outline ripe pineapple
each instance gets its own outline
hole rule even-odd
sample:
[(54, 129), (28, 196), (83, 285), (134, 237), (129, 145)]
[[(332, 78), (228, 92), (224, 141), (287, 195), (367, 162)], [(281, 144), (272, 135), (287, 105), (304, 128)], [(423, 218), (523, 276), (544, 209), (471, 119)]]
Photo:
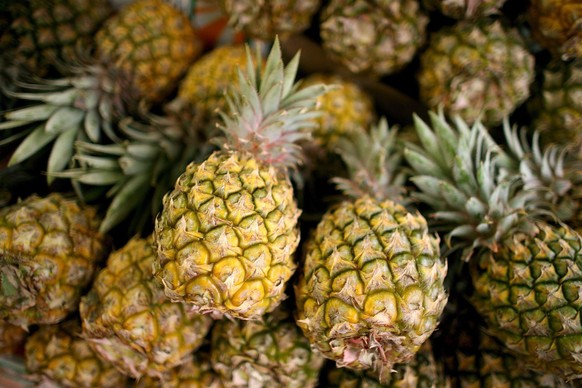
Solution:
[(537, 96), (530, 105), (533, 118), (533, 127), (541, 132), (542, 139), (547, 143), (576, 144), (582, 148), (582, 58), (573, 61), (552, 64), (544, 70), (542, 84)]
[(263, 70), (262, 61), (258, 60), (257, 69), (253, 68), (250, 51), (246, 71), (240, 73), (238, 85), (232, 89), (228, 101), (228, 115), (222, 114), (223, 123), (221, 128), (226, 136), (222, 149), (213, 153), (201, 163), (191, 163), (178, 179), (174, 189), (165, 195), (162, 210), (155, 221), (156, 275), (164, 285), (167, 296), (173, 300), (187, 302), (198, 312), (244, 319), (256, 319), (268, 312), (273, 311), (284, 297), (285, 285), (297, 266), (292, 257), (300, 239), (297, 223), (300, 212), (293, 196), (293, 189), (287, 171), (296, 165), (301, 157), (301, 149), (294, 142), (308, 137), (317, 113), (314, 109), (317, 96), (325, 90), (319, 85), (301, 89), (294, 82), (299, 57), (297, 56), (284, 68), (279, 43), (276, 39)]
[(295, 290), (297, 310), (296, 321), (314, 347), (339, 366), (359, 370), (372, 370), (382, 383), (389, 382), (393, 365), (410, 362), (435, 329), (447, 301), (447, 295), (443, 284), (448, 264), (440, 254), (439, 239), (428, 232), (427, 222), (421, 214), (407, 210), (402, 204), (404, 200), (402, 196), (404, 177), (400, 169), (400, 159), (395, 127), (390, 132), (384, 120), (368, 134), (362, 130), (351, 142), (344, 140), (340, 148), (352, 180), (336, 179), (339, 188), (352, 198), (339, 203), (325, 214), (306, 244), (304, 261)]
[(40, 80), (35, 83), (25, 84), (23, 92), (12, 93), (16, 97), (33, 105), (0, 114), (0, 129), (18, 129), (18, 133), (13, 135), (16, 140), (25, 137), (10, 159), (9, 166), (19, 163), (37, 153), (47, 144), (53, 143), (47, 166), (49, 180), (71, 163), (74, 141), (88, 139), (95, 143), (104, 142), (104, 135), (110, 140), (119, 140), (112, 126), (121, 118), (138, 110), (140, 104), (155, 104), (164, 98), (174, 87), (177, 80), (201, 51), (202, 44), (196, 35), (187, 17), (162, 0), (138, 0), (122, 9), (102, 26), (96, 36), (96, 58), (79, 65), (71, 65), (72, 76), (58, 80)]
[(322, 114), (316, 120), (317, 124), (313, 131), (313, 140), (319, 146), (329, 151), (333, 151), (339, 139), (362, 128), (367, 128), (371, 125), (375, 118), (374, 104), (372, 98), (356, 83), (340, 76), (331, 74), (315, 73), (304, 78), (302, 85), (307, 86), (317, 84), (334, 85), (335, 87), (319, 97), (317, 101), (318, 107)]
[(95, 208), (82, 205), (57, 193), (52, 193), (45, 197), (33, 195), (15, 204), (0, 209), (0, 319), (24, 328), (34, 324), (53, 324), (62, 320), (70, 313), (77, 310), (81, 294), (90, 283), (98, 264), (105, 258), (108, 248), (107, 237), (98, 232), (99, 222)]
[(154, 278), (152, 269), (155, 254), (151, 246), (151, 239), (133, 238), (126, 245), (109, 256), (106, 267), (99, 272), (94, 281), (91, 290), (81, 299), (80, 308), (83, 336), (101, 359), (108, 361), (124, 374), (137, 378), (147, 375), (159, 378), (166, 372), (188, 360), (189, 354), (199, 347), (209, 330), (212, 321), (210, 317), (198, 314), (183, 303), (174, 303), (167, 299), (159, 282)]
[(451, 127), (446, 121), (442, 115), (432, 114), (430, 125), (416, 119), (416, 127), (420, 140), (419, 145), (409, 144), (405, 151), (406, 158), (414, 172), (412, 179), (418, 189), (417, 198), (433, 209), (434, 227), (442, 230), (451, 249), (462, 250), (462, 258), (469, 262), (473, 287), (472, 302), (478, 312), (484, 317), (491, 334), (500, 340), (522, 361), (539, 371), (552, 373), (564, 379), (574, 379), (582, 376), (582, 365), (579, 360), (579, 350), (582, 346), (582, 326), (579, 320), (582, 302), (579, 296), (579, 285), (582, 280), (582, 269), (578, 264), (582, 258), (582, 237), (568, 225), (557, 222), (555, 216), (544, 211), (544, 198), (535, 187), (531, 189), (523, 188), (527, 178), (502, 167), (504, 156), (499, 145), (488, 134), (487, 129), (479, 123), (469, 128), (459, 117)]
[(380, 388), (384, 387), (395, 388), (442, 388), (450, 386), (445, 380), (443, 366), (435, 360), (430, 341), (426, 341), (415, 355), (414, 359), (407, 363), (394, 365), (394, 369), (387, 383), (381, 384), (376, 376), (368, 371), (359, 373), (348, 368), (333, 368), (328, 371), (328, 376), (327, 386), (331, 388)]
[(473, 123), (478, 119), (486, 125), (493, 126), (500, 124), (503, 118), (511, 113), (530, 95), (530, 84), (534, 78), (534, 58), (527, 50), (516, 31), (503, 27), (500, 21), (461, 21), (452, 26), (444, 27), (432, 36), (427, 47), (420, 57), (420, 69), (418, 75), (420, 97), (429, 108), (434, 109), (442, 107), (447, 115), (460, 115), (467, 123)]
[(528, 6), (527, 17), (532, 34), (535, 40), (542, 46), (547, 49), (557, 57), (565, 61), (576, 58), (582, 58), (582, 3), (578, 0), (531, 0)]
[(289, 311), (289, 306), (283, 306), (264, 316), (261, 320), (249, 321), (233, 320), (223, 320), (216, 323), (212, 330), (211, 337), (211, 357), (212, 367), (220, 376), (224, 385), (228, 387), (304, 387), (308, 388), (317, 386), (319, 372), (324, 362), (324, 358), (317, 352), (312, 350), (309, 342), (295, 323)]
[(136, 388), (216, 388), (221, 388), (226, 387), (220, 379), (217, 373), (211, 367), (209, 355), (204, 352), (195, 351), (186, 362), (165, 373), (161, 379), (156, 379), (150, 376), (145, 376), (136, 383)]
[(25, 347), (25, 358), (26, 368), (30, 378), (42, 386), (77, 387), (86, 387), (125, 386), (129, 381), (128, 377), (119, 372), (109, 363), (100, 359), (81, 335), (81, 323), (74, 319), (57, 324), (40, 326), (27, 340)]
[(322, 11), (320, 23), (320, 33), (323, 48), (331, 59), (343, 65), (350, 71), (354, 73), (362, 73), (372, 76), (380, 76), (398, 71), (410, 62), (419, 48), (425, 42), (425, 34), (428, 18), (421, 9), (417, 0), (404, 0), (400, 1), (384, 0), (379, 0), (371, 2), (366, 0), (331, 0), (327, 6)]
[(0, 321), (0, 355), (9, 354), (13, 354), (19, 351), (19, 350), (24, 343), (26, 339), (27, 335), (27, 331), (21, 327), (13, 325), (4, 321)]
[(229, 19), (229, 25), (236, 31), (242, 31), (246, 37), (268, 41), (272, 41), (278, 34), (282, 39), (289, 35), (300, 33), (308, 28), (311, 22), (311, 19), (318, 10), (322, 0), (219, 0), (220, 6)]
[(499, 13), (501, 8), (506, 0), (424, 0), (424, 4), (431, 10), (435, 9), (439, 10), (442, 14), (455, 19), (475, 19)]
[(29, 1), (8, 2), (6, 8), (0, 11), (5, 13), (4, 27), (0, 32), (0, 55), (5, 66), (15, 67), (40, 77), (44, 76), (49, 72), (51, 67), (62, 68), (63, 63), (70, 63), (78, 60), (82, 50), (89, 50), (93, 45), (93, 38), (100, 25), (114, 12), (108, 0), (56, 0), (50, 1), (42, 0), (27, 0)]

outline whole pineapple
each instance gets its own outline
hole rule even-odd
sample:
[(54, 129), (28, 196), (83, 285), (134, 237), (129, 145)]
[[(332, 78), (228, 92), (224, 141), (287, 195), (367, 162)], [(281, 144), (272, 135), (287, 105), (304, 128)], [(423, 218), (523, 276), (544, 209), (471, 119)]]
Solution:
[(12, 93), (13, 96), (28, 103), (26, 107), (6, 112), (0, 115), (0, 129), (11, 129), (17, 132), (4, 141), (15, 140), (21, 141), (10, 160), (9, 165), (17, 164), (40, 152), (43, 147), (52, 143), (47, 169), (49, 181), (72, 162), (74, 141), (88, 139), (95, 143), (111, 142), (119, 139), (113, 128), (120, 118), (138, 111), (140, 106), (158, 103), (174, 88), (177, 80), (201, 51), (202, 45), (187, 17), (163, 0), (138, 0), (126, 6), (106, 22), (96, 34), (96, 57), (76, 65), (71, 65), (72, 76), (57, 80), (41, 80), (26, 84), (22, 92)]
[(272, 42), (278, 34), (282, 39), (290, 35), (299, 33), (307, 29), (311, 23), (311, 19), (318, 10), (322, 0), (219, 0), (219, 4), (229, 20), (229, 25), (236, 31), (242, 31), (246, 37)]
[(375, 119), (375, 110), (372, 98), (356, 83), (340, 76), (332, 74), (315, 73), (304, 78), (303, 85), (308, 86), (316, 84), (334, 85), (333, 89), (318, 97), (317, 102), (321, 114), (316, 120), (317, 124), (313, 131), (313, 140), (319, 146), (328, 151), (333, 151), (339, 139), (352, 133), (361, 128), (368, 128)]
[(95, 33), (106, 19), (114, 12), (108, 0), (91, 1), (87, 0), (27, 0), (29, 1), (8, 2), (6, 8), (0, 10), (6, 17), (4, 27), (0, 32), (0, 56), (4, 66), (15, 67), (40, 77), (44, 76), (50, 71), (52, 67), (63, 68), (63, 64), (74, 62), (78, 60), (82, 50), (89, 51), (93, 46), (93, 39)]
[(475, 19), (499, 13), (506, 0), (424, 0), (424, 4), (431, 10), (435, 9), (439, 11), (444, 15), (456, 19)]
[(295, 323), (289, 311), (288, 306), (283, 306), (255, 321), (223, 320), (216, 323), (212, 330), (211, 339), (211, 357), (212, 367), (219, 374), (224, 385), (228, 387), (307, 387), (313, 387), (317, 385), (319, 372), (324, 362), (324, 358), (316, 351), (312, 351), (309, 342)]
[(570, 380), (581, 377), (582, 365), (579, 360), (579, 350), (582, 346), (582, 326), (579, 320), (582, 300), (579, 296), (579, 285), (582, 280), (582, 237), (568, 225), (556, 221), (557, 217), (543, 209), (545, 189), (525, 188), (526, 177), (504, 168), (504, 156), (500, 147), (479, 122), (470, 128), (459, 117), (451, 126), (442, 115), (431, 114), (430, 125), (416, 119), (416, 127), (421, 143), (408, 145), (405, 151), (406, 158), (414, 172), (412, 179), (418, 189), (417, 198), (432, 208), (434, 227), (442, 230), (451, 249), (460, 250), (464, 260), (468, 261), (474, 290), (471, 300), (477, 311), (484, 317), (490, 333), (503, 342), (521, 361), (542, 372), (552, 373), (564, 379)]
[(369, 371), (359, 372), (359, 373), (348, 368), (337, 368), (333, 367), (328, 371), (327, 382), (327, 386), (333, 388), (380, 388), (384, 387), (391, 388), (441, 388), (450, 386), (444, 378), (444, 373), (443, 366), (435, 359), (430, 341), (426, 341), (415, 355), (414, 359), (407, 363), (399, 364), (394, 365), (394, 369), (391, 374), (388, 382), (381, 384), (375, 374)]
[(109, 363), (100, 359), (81, 335), (81, 324), (75, 318), (58, 324), (41, 326), (27, 339), (25, 347), (25, 360), (27, 372), (32, 380), (43, 386), (76, 387), (86, 388), (103, 386), (123, 386), (129, 382), (128, 377), (122, 374)]
[(98, 265), (105, 257), (108, 251), (107, 237), (98, 231), (100, 221), (95, 208), (82, 205), (57, 193), (52, 193), (45, 197), (33, 195), (15, 204), (0, 209), (0, 318), (12, 324), (26, 328), (34, 324), (53, 324), (62, 320), (70, 313), (77, 310), (81, 295), (92, 280)]
[(98, 273), (89, 292), (81, 299), (80, 308), (83, 336), (100, 358), (111, 363), (124, 374), (137, 378), (147, 375), (159, 378), (166, 372), (188, 360), (189, 354), (200, 346), (209, 330), (212, 321), (210, 317), (198, 314), (183, 303), (174, 303), (167, 299), (162, 287), (153, 275), (154, 252), (151, 246), (151, 239), (133, 238), (126, 245), (109, 256), (106, 267)]
[(398, 71), (411, 61), (419, 48), (425, 42), (425, 34), (428, 18), (421, 9), (417, 0), (394, 1), (390, 0), (331, 0), (327, 6), (322, 11), (320, 23), (320, 34), (323, 48), (331, 59), (341, 64), (354, 73), (361, 73), (372, 76), (380, 76)]
[(166, 294), (171, 300), (187, 302), (195, 311), (244, 319), (255, 319), (275, 309), (284, 297), (285, 284), (297, 268), (292, 256), (299, 242), (298, 219), (300, 212), (293, 196), (293, 188), (286, 170), (294, 167), (301, 157), (301, 149), (294, 142), (306, 138), (316, 116), (315, 105), (317, 96), (323, 92), (323, 85), (300, 89), (294, 82), (299, 56), (295, 57), (285, 68), (282, 63), (279, 43), (276, 39), (263, 70), (262, 60), (253, 68), (250, 51), (245, 72), (240, 72), (238, 85), (232, 89), (228, 99), (228, 115), (222, 114), (222, 128), (226, 137), (221, 150), (214, 152), (202, 163), (191, 163), (178, 179), (174, 189), (165, 195), (162, 210), (155, 221), (156, 275), (164, 285)]
[(568, 60), (576, 58), (582, 58), (582, 3), (578, 0), (530, 0), (527, 11), (527, 19), (534, 39), (542, 46), (547, 49), (558, 58), (564, 60)]
[(423, 102), (431, 109), (442, 108), (447, 115), (458, 115), (470, 124), (478, 119), (486, 125), (493, 126), (500, 124), (503, 118), (511, 113), (524, 101), (529, 97), (530, 85), (534, 78), (534, 57), (528, 51), (516, 31), (503, 27), (500, 21), (492, 21), (483, 20), (479, 22), (461, 21), (452, 26), (444, 27), (432, 35), (427, 47), (420, 55), (420, 68), (417, 76), (420, 96)]
[(448, 264), (440, 254), (439, 239), (429, 233), (426, 219), (419, 212), (407, 210), (402, 204), (405, 200), (402, 196), (404, 177), (400, 169), (400, 158), (395, 128), (388, 130), (387, 121), (383, 120), (367, 134), (363, 130), (349, 141), (344, 140), (341, 144), (342, 155), (348, 167), (350, 179), (336, 179), (339, 188), (351, 197), (328, 210), (312, 234), (305, 248), (305, 259), (295, 289), (295, 296), (297, 308), (296, 321), (315, 348), (328, 358), (335, 361), (338, 367), (346, 367), (356, 370), (372, 370), (382, 383), (388, 383), (394, 364), (410, 362), (435, 329), (447, 301), (447, 295), (443, 284)]

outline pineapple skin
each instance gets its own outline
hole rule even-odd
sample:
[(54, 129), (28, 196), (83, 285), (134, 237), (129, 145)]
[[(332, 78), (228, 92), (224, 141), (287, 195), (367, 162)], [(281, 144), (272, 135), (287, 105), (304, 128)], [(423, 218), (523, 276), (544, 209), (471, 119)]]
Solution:
[(550, 51), (555, 56), (565, 61), (577, 58), (582, 58), (582, 3), (578, 0), (531, 0), (527, 12), (527, 17), (532, 35), (539, 44)]
[(284, 288), (296, 267), (292, 256), (299, 242), (299, 232), (297, 222), (300, 212), (293, 196), (293, 188), (288, 177), (246, 153), (216, 151), (201, 164), (191, 163), (177, 181), (174, 189), (165, 196), (163, 201), (164, 209), (156, 219), (154, 232), (157, 257), (155, 264), (156, 275), (164, 285), (166, 295), (172, 300), (188, 302), (194, 310), (204, 313), (241, 319), (255, 319), (275, 309), (284, 297)]
[(109, 249), (108, 238), (98, 231), (100, 221), (96, 214), (96, 208), (82, 205), (57, 193), (52, 193), (45, 197), (33, 195), (13, 205), (0, 209), (0, 318), (12, 324), (25, 328), (34, 324), (53, 324), (62, 320), (70, 313), (77, 310), (79, 301), (84, 288), (89, 285), (100, 262), (105, 259)]
[(459, 115), (466, 123), (471, 124), (479, 120), (486, 126), (494, 126), (500, 124), (505, 116), (511, 113), (530, 96), (530, 85), (534, 79), (534, 57), (528, 51), (516, 31), (504, 28), (499, 21), (489, 22), (485, 21), (481, 22), (461, 21), (453, 26), (445, 27), (433, 34), (425, 50), (420, 56), (420, 68), (417, 76), (421, 100), (431, 109), (442, 108), (448, 116)]
[(172, 91), (191, 63), (201, 54), (203, 45), (186, 15), (163, 0), (138, 0), (126, 6), (117, 14), (108, 20), (96, 35), (97, 55), (106, 66), (112, 69), (112, 74), (124, 90), (125, 99), (142, 99), (150, 103), (160, 102)]
[(430, 9), (437, 9), (444, 15), (456, 19), (476, 19), (500, 13), (500, 10), (506, 0), (424, 0), (425, 6)]
[(318, 10), (322, 0), (220, 0), (219, 3), (222, 9), (229, 19), (229, 23), (232, 28), (237, 31), (242, 31), (245, 36), (261, 40), (272, 41), (277, 34), (282, 39), (290, 35), (300, 33), (307, 29), (311, 23), (311, 19)]
[(42, 384), (52, 383), (64, 387), (84, 387), (82, 388), (113, 386), (124, 386), (129, 382), (129, 378), (120, 372), (107, 362), (100, 359), (85, 339), (81, 335), (81, 323), (75, 320), (71, 320), (54, 325), (41, 326), (27, 339), (25, 347), (25, 360), (26, 368), (32, 379)]
[(223, 320), (216, 323), (211, 334), (211, 357), (212, 367), (220, 375), (225, 387), (269, 387), (312, 388), (317, 385), (319, 372), (325, 360), (318, 352), (311, 349), (309, 342), (295, 323), (288, 307), (284, 306), (264, 316), (262, 320), (250, 321), (232, 320)]
[(338, 367), (346, 367), (357, 370), (373, 369), (379, 375), (382, 382), (386, 381), (394, 364), (409, 362), (435, 329), (448, 298), (443, 283), (447, 270), (447, 262), (440, 257), (439, 239), (428, 234), (427, 222), (422, 216), (410, 213), (402, 206), (388, 200), (380, 202), (369, 197), (363, 197), (353, 201), (346, 201), (326, 213), (307, 244), (305, 261), (295, 291), (297, 310), (296, 321), (315, 348), (328, 358), (335, 361)]
[(113, 9), (108, 0), (55, 0), (51, 1), (39, 0), (31, 0), (23, 2), (11, 2), (5, 11), (7, 15), (7, 28), (0, 30), (0, 51), (8, 64), (23, 68), (37, 76), (45, 76), (52, 65), (62, 69), (63, 64), (76, 62), (83, 50), (87, 50), (94, 45), (94, 35), (108, 17), (113, 13)]
[(372, 2), (365, 0), (331, 0), (327, 6), (323, 9), (320, 20), (320, 33), (323, 48), (331, 59), (343, 65), (353, 73), (359, 73), (377, 77), (398, 71), (411, 61), (419, 48), (425, 42), (425, 35), (428, 18), (420, 8), (418, 1), (414, 0), (395, 1), (387, 0), (377, 0)]
[(162, 287), (154, 277), (152, 272), (154, 257), (151, 239), (133, 238), (123, 247), (110, 255), (106, 267), (97, 275), (90, 291), (82, 299), (80, 305), (80, 314), (82, 321), (83, 335), (101, 358), (110, 362), (119, 370), (125, 374), (135, 378), (147, 375), (159, 378), (166, 372), (186, 361), (189, 355), (201, 345), (210, 328), (212, 321), (210, 317), (197, 314), (184, 304), (172, 302), (166, 298)]
[(329, 90), (317, 99), (317, 105), (322, 114), (316, 120), (317, 124), (312, 133), (314, 142), (328, 151), (333, 151), (339, 139), (348, 136), (360, 128), (369, 128), (375, 119), (375, 112), (372, 98), (361, 89), (359, 85), (339, 76), (331, 74), (315, 73), (303, 79), (302, 85), (307, 86), (319, 83), (326, 85), (335, 85), (336, 88)]
[(510, 350), (536, 370), (552, 373), (566, 380), (582, 378), (582, 365), (579, 361), (582, 338), (582, 326), (579, 319), (582, 308), (580, 289), (582, 282), (582, 236), (566, 225), (554, 226), (538, 221), (534, 225), (535, 231), (530, 237), (524, 233), (517, 233), (509, 236), (500, 244), (497, 252), (486, 251), (471, 263), (471, 274), (475, 291), (471, 300), (475, 308), (484, 318), (493, 335), (504, 343)]
[(9, 354), (13, 354), (19, 351), (22, 345), (24, 344), (28, 334), (26, 330), (21, 327), (10, 324), (6, 322), (0, 321), (0, 355)]

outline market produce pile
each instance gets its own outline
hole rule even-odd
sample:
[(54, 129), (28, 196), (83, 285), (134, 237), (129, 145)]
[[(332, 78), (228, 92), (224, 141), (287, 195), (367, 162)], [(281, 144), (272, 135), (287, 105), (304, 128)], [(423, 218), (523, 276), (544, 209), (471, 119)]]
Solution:
[(0, 385), (84, 387), (118, 386), (144, 387), (574, 387), (582, 385), (582, 4), (579, 0), (98, 0), (32, 0), (0, 4)]

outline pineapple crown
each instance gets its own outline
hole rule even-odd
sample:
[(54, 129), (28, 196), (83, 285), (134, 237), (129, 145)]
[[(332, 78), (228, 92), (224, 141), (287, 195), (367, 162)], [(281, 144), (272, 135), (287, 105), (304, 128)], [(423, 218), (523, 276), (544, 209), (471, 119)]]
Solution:
[(380, 201), (390, 199), (402, 204), (403, 200), (404, 187), (407, 177), (402, 165), (403, 156), (397, 134), (399, 129), (395, 126), (389, 128), (386, 118), (381, 118), (378, 123), (367, 131), (362, 128), (349, 135), (349, 137), (339, 139), (336, 150), (342, 157), (347, 167), (349, 178), (333, 177), (333, 181), (337, 186), (337, 188), (349, 196), (356, 198), (368, 195)]
[(263, 162), (283, 170), (290, 168), (294, 169), (301, 161), (303, 157), (301, 147), (295, 142), (310, 138), (311, 131), (316, 125), (315, 118), (321, 114), (316, 109), (317, 97), (326, 91), (326, 87), (321, 84), (301, 88), (299, 82), (295, 82), (299, 61), (299, 53), (285, 66), (282, 59), (279, 41), (276, 37), (263, 69), (260, 50), (257, 50), (258, 61), (253, 61), (250, 49), (247, 44), (247, 66), (245, 71), (238, 70), (238, 87), (232, 88), (227, 95), (227, 112), (220, 112), (222, 123), (218, 126), (224, 133), (225, 137), (215, 140), (223, 149), (240, 152), (247, 152)]
[[(512, 232), (518, 230), (531, 234), (535, 227), (531, 220), (536, 217), (549, 215), (544, 210), (539, 208), (539, 197), (536, 190), (526, 189), (521, 175), (513, 173), (504, 167), (508, 161), (507, 156), (479, 121), (470, 128), (458, 115), (454, 120), (454, 127), (448, 124), (442, 111), (438, 114), (430, 112), (430, 123), (432, 128), (418, 117), (414, 118), (419, 144), (407, 143), (404, 153), (406, 159), (413, 171), (411, 180), (419, 190), (411, 195), (431, 207), (433, 211), (433, 226), (438, 230), (447, 233), (445, 240), (451, 249), (464, 248), (463, 257), (467, 261), (475, 248), (484, 247), (496, 251), (501, 240)], [(461, 241), (453, 245), (453, 240)]]

